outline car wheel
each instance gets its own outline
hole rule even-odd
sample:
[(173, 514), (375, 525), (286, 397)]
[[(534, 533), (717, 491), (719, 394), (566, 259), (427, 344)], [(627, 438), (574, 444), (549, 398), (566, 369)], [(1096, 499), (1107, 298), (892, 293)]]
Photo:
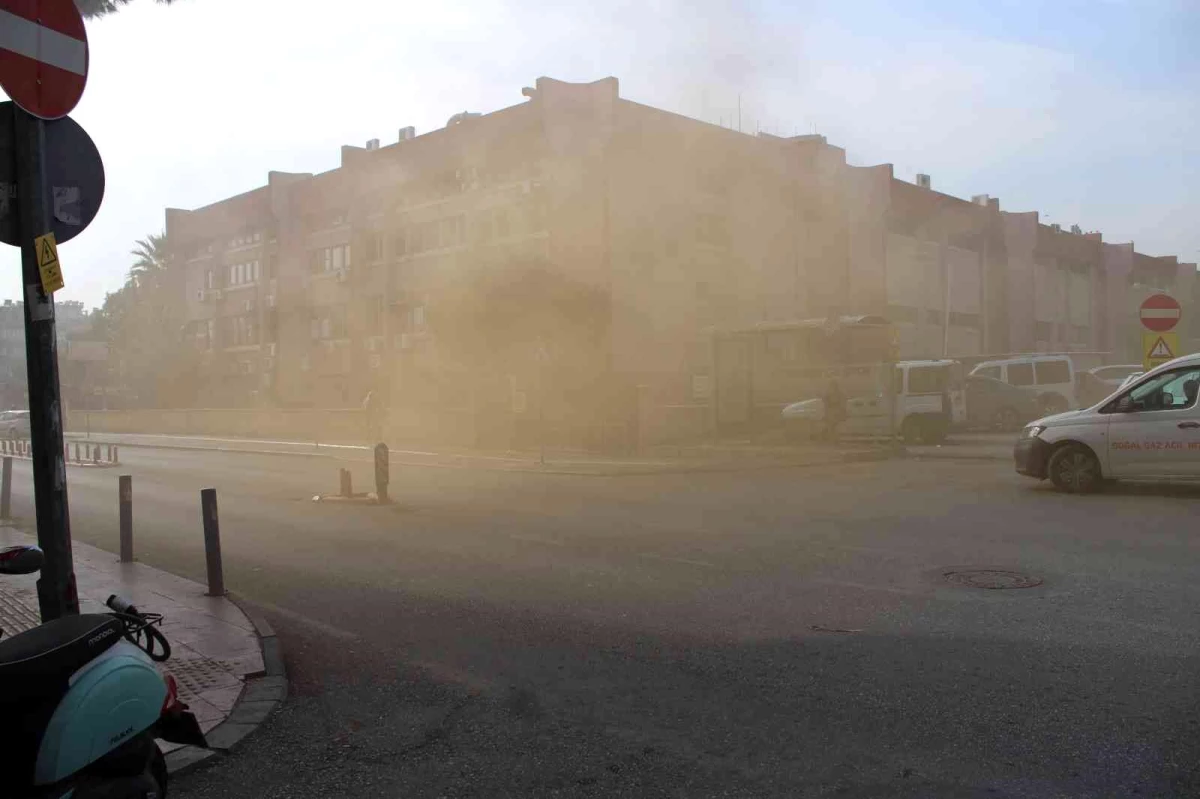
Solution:
[(1047, 394), (1042, 399), (1042, 407), (1045, 415), (1053, 415), (1065, 412), (1068, 409), (1066, 400), (1061, 395), (1055, 394)]
[(1049, 477), (1057, 489), (1069, 493), (1090, 493), (1098, 489), (1103, 483), (1100, 463), (1090, 449), (1078, 444), (1068, 444), (1056, 450), (1052, 455), (1048, 464)]
[(905, 443), (910, 444), (915, 444), (921, 442), (923, 435), (922, 424), (920, 418), (913, 416), (909, 416), (903, 422), (901, 428), (901, 434)]
[(1021, 423), (1019, 416), (1014, 408), (1002, 408), (995, 413), (993, 420), (993, 427), (1000, 432), (1012, 432), (1020, 429)]
[(945, 441), (947, 434), (947, 424), (931, 418), (921, 420), (921, 440), (925, 443), (931, 445), (941, 444)]

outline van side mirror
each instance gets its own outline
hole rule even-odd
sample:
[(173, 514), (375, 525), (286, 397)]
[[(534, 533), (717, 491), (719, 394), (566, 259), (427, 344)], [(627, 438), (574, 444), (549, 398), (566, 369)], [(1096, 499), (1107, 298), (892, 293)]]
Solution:
[(1117, 413), (1128, 413), (1135, 410), (1134, 403), (1131, 395), (1127, 394), (1118, 399), (1114, 409)]

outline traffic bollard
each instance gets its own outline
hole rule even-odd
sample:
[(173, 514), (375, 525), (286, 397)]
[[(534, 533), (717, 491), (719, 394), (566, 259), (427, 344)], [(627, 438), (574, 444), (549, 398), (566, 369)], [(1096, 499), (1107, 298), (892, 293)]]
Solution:
[(133, 562), (132, 484), (132, 475), (120, 475), (119, 480), (119, 527), (120, 561), (124, 563)]
[(352, 481), (351, 472), (347, 469), (339, 469), (340, 484), (339, 488), (341, 497), (352, 497)]
[(100, 458), (101, 452), (100, 445), (96, 444), (92, 452), (92, 460), (93, 464), (98, 465), (100, 462)]
[(80, 446), (78, 442), (75, 442), (74, 447), (74, 458), (77, 463), (81, 461), (80, 450)]
[(118, 446), (114, 445), (112, 448), (113, 455), (112, 456), (112, 462), (115, 464), (119, 463), (119, 457)]
[(113, 462), (113, 445), (107, 445), (107, 449), (106, 453), (108, 462), (111, 463)]
[(0, 519), (6, 520), (10, 518), (11, 500), (11, 487), (12, 461), (11, 457), (5, 456), (2, 463), (2, 469), (0, 469)]
[(205, 544), (208, 587), (208, 596), (223, 596), (225, 593), (221, 555), (217, 497), (215, 488), (203, 489), (201, 495), (202, 514)]
[(388, 487), (390, 476), (390, 470), (389, 449), (385, 443), (378, 443), (374, 450), (376, 493), (378, 503), (385, 504), (389, 502)]

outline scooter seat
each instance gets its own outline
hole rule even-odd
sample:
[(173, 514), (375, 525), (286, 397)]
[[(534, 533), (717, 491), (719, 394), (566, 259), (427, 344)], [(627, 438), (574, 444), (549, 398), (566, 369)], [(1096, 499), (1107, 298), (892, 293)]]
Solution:
[[(82, 614), (62, 617), (8, 638), (0, 639), (0, 686), (19, 687), (19, 693), (39, 694), (49, 690), (59, 689), (75, 671), (122, 639), (123, 622), (108, 614)], [(6, 702), (5, 694), (0, 692), (0, 702)]]

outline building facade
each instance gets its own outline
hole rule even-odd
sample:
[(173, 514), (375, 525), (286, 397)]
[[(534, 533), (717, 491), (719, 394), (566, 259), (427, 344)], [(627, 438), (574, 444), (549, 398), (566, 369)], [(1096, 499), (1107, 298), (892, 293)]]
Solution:
[(925, 175), (915, 184), (896, 179), (891, 166), (854, 167), (821, 136), (782, 137), (743, 134), (623, 99), (614, 78), (581, 85), (540, 78), (521, 104), (489, 114), (457, 114), (443, 128), (418, 136), (407, 127), (388, 146), (342, 147), (340, 168), (318, 175), (270, 172), (265, 186), (201, 209), (166, 211), (168, 246), (185, 303), (185, 338), (199, 355), (196, 406), (356, 407), (370, 391), (386, 392), (394, 406), (473, 407), (498, 396), (519, 414), (536, 380), (530, 370), (508, 365), (508, 381), (453, 381), (435, 332), (447, 286), (466, 278), (538, 267), (609, 297), (601, 352), (575, 356), (608, 384), (637, 385), (654, 404), (683, 406), (705, 401), (712, 330), (843, 314), (879, 314), (898, 323), (902, 357), (960, 356), (1020, 351), (1105, 350), (1135, 361), (1136, 305), (1151, 290), (1166, 290), (1191, 302), (1196, 266), (1144, 255), (1090, 233), (1040, 224), (1037, 213), (1011, 213), (986, 194), (966, 200), (935, 192)]

